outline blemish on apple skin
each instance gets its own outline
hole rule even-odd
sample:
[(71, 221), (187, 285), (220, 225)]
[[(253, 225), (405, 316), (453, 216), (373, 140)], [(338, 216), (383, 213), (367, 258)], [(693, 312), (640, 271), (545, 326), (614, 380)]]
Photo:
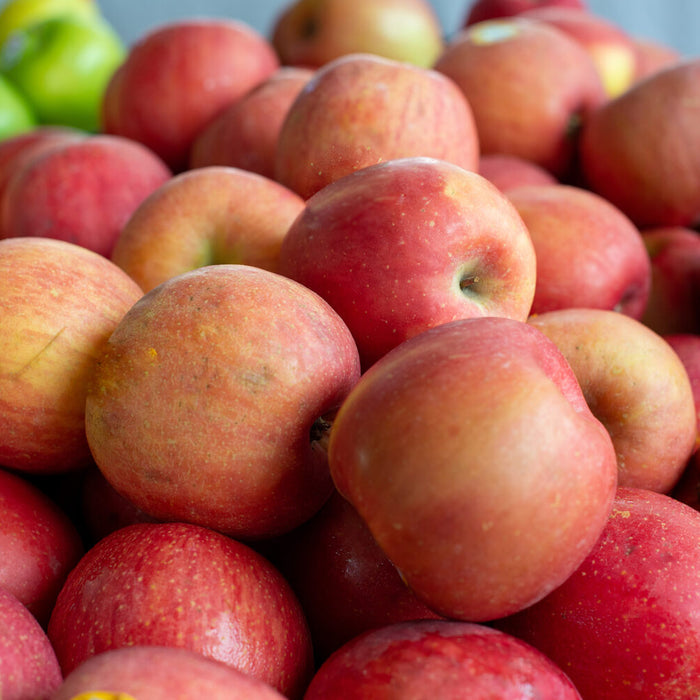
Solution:
[(19, 377), (39, 359), (57, 340), (68, 328), (64, 326), (32, 357), (21, 367), (14, 373), (14, 377)]

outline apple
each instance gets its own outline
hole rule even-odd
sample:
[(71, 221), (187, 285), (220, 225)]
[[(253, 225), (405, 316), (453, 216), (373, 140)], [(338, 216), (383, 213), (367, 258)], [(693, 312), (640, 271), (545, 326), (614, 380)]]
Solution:
[(280, 246), (291, 224), (304, 207), (304, 199), (274, 180), (253, 172), (226, 166), (209, 166), (178, 173), (150, 194), (136, 208), (121, 229), (111, 253), (111, 259), (137, 282), (145, 292), (174, 276), (209, 264), (232, 263), (253, 265), (271, 271), (277, 271)]
[(308, 521), (274, 541), (264, 541), (262, 552), (267, 555), (291, 584), (304, 610), (310, 628), (317, 666), (350, 639), (370, 629), (406, 620), (441, 618), (406, 586), (396, 569), (376, 543), (365, 523), (348, 501), (335, 490), (319, 512)]
[(460, 320), (434, 327), (403, 342), (364, 373), (339, 410), (329, 437), (329, 465), (336, 488), (353, 505), (409, 587), (435, 611), (449, 618), (478, 622), (500, 618), (534, 603), (563, 582), (585, 558), (605, 526), (617, 483), (617, 462), (611, 436), (589, 409), (572, 369), (554, 343), (532, 325), (512, 319), (492, 316)]
[(317, 670), (305, 695), (305, 700), (322, 700), (326, 698), (371, 698), (375, 700), (404, 700), (408, 698), (438, 697), (443, 700), (502, 698), (546, 698), (550, 700), (580, 700), (581, 696), (564, 672), (539, 651), (511, 635), (476, 623), (447, 620), (443, 621), (418, 621), (398, 623), (370, 631), (352, 640), (340, 649)]
[(482, 21), (513, 16), (536, 7), (569, 7), (584, 10), (589, 9), (586, 0), (473, 0), (469, 3), (467, 15), (464, 20), (464, 26), (469, 26)]
[(0, 239), (0, 465), (25, 473), (58, 473), (80, 468), (92, 462), (85, 432), (85, 403), (88, 379), (101, 348), (124, 314), (142, 295), (142, 291), (129, 276), (103, 256), (71, 243), (45, 238), (36, 237)]
[(668, 343), (680, 359), (688, 375), (694, 400), (697, 416), (697, 443), (696, 448), (700, 447), (700, 335), (689, 333), (678, 333), (664, 336), (664, 340)]
[(216, 165), (225, 165), (249, 170), (273, 179), (278, 138), (281, 127), (288, 110), (295, 98), (313, 75), (313, 69), (290, 66), (282, 66), (261, 83), (216, 115), (196, 136), (191, 147), (189, 157), (189, 168), (195, 168)]
[(269, 561), (244, 544), (209, 529), (186, 523), (140, 523), (118, 529), (91, 547), (72, 570), (58, 596), (48, 627), (48, 635), (65, 676), (93, 656), (111, 649), (143, 645), (185, 648), (226, 664), (274, 687), (288, 698), (300, 698), (312, 670), (312, 651), (308, 629), (300, 604), (285, 579)]
[(57, 595), (67, 575), (83, 553), (83, 544), (77, 528), (62, 509), (36, 486), (22, 476), (0, 468), (0, 581), (0, 586), (14, 595), (36, 617), (40, 624), (46, 625)]
[(366, 167), (331, 183), (311, 197), (284, 237), (279, 256), (279, 271), (321, 295), (339, 313), (352, 333), (365, 369), (397, 345), (425, 329), (460, 318), (491, 315), (526, 320), (531, 307), (536, 281), (536, 255), (527, 229), (505, 195), (481, 175), (449, 162), (430, 158), (417, 157), (396, 159)]
[(2, 205), (2, 235), (17, 237), (44, 237), (69, 241), (108, 258), (123, 225), (146, 196), (172, 177), (171, 171), (155, 153), (141, 144), (125, 137), (98, 134), (69, 140), (19, 167), (6, 184)]
[(330, 419), (360, 375), (358, 352), (351, 334), (337, 313), (313, 291), (276, 273), (246, 265), (222, 264), (201, 267), (174, 277), (146, 293), (126, 314), (101, 352), (87, 392), (85, 425), (88, 442), (96, 464), (113, 487), (154, 519), (191, 521), (246, 540), (275, 536), (292, 529), (316, 513), (332, 491), (325, 447)]
[(342, 0), (287, 0), (275, 19), (271, 31), (271, 41), (283, 64), (317, 68), (344, 55), (355, 53), (370, 53), (429, 69), (443, 47), (443, 30), (433, 4), (426, 0), (356, 0), (352, 4)]
[(452, 36), (434, 66), (435, 70), (450, 78), (458, 85), (471, 106), (479, 138), (481, 153), (507, 153), (535, 162), (550, 171), (559, 179), (568, 178), (574, 166), (580, 123), (607, 98), (604, 87), (592, 58), (583, 46), (562, 31), (546, 23), (516, 16), (505, 19), (488, 20), (471, 25)]
[(109, 650), (92, 656), (71, 672), (50, 700), (128, 700), (146, 698), (150, 700), (171, 700), (177, 697), (202, 698), (215, 700), (284, 700), (284, 696), (269, 685), (224, 663), (185, 648), (140, 645)]
[(469, 170), (478, 170), (479, 143), (470, 106), (463, 94), (452, 81), (436, 71), (369, 54), (350, 54), (330, 62), (319, 68), (289, 108), (279, 134), (275, 166), (275, 179), (307, 199), (320, 189), (341, 177), (364, 167), (393, 159), (416, 156), (431, 157), (448, 161)]
[(635, 318), (641, 318), (647, 303), (652, 280), (650, 259), (639, 230), (624, 213), (601, 196), (580, 187), (562, 184), (525, 186), (509, 189), (506, 194), (522, 218), (531, 236), (537, 259), (537, 281), (531, 310), (533, 314), (573, 307), (586, 307), (615, 310)]
[(0, 628), (3, 632), (0, 636), (0, 696), (5, 700), (50, 700), (62, 681), (61, 671), (57, 658), (46, 633), (37, 620), (21, 602), (11, 593), (0, 586)]
[(608, 429), (616, 449), (619, 473), (618, 485), (667, 492), (675, 485), (696, 445), (697, 417), (692, 389), (686, 369), (674, 349), (659, 335), (635, 319), (614, 311), (589, 308), (570, 308), (537, 314), (528, 321), (550, 338), (563, 353), (575, 373), (591, 411)]
[(700, 115), (700, 58), (687, 60), (658, 71), (592, 112), (583, 122), (579, 144), (580, 168), (586, 186), (603, 196), (621, 209), (641, 228), (668, 226), (693, 226), (700, 218), (700, 169), (696, 166), (700, 159), (700, 131), (697, 126)]
[(674, 333), (700, 333), (700, 235), (696, 230), (681, 226), (661, 226), (642, 230), (642, 236), (650, 257), (652, 277), (650, 294), (642, 319), (644, 323), (657, 332), (665, 336)]
[(37, 125), (37, 118), (32, 107), (24, 96), (19, 92), (8, 78), (0, 73), (0, 140), (4, 140), (31, 130)]
[(609, 519), (600, 539), (582, 565), (559, 587), (532, 607), (497, 623), (497, 627), (518, 637), (538, 648), (567, 673), (585, 700), (664, 700), (696, 697), (700, 692), (700, 628), (699, 603), (700, 551), (696, 544), (700, 538), (700, 513), (669, 496), (648, 490), (621, 487), (618, 491)]
[(700, 450), (696, 450), (687, 465), (681, 477), (674, 487), (670, 494), (673, 498), (700, 512)]
[(523, 185), (539, 184), (557, 184), (558, 180), (545, 168), (533, 162), (511, 154), (495, 153), (481, 155), (479, 162), (478, 172), (504, 192), (512, 188)]
[(672, 45), (660, 40), (642, 36), (633, 35), (630, 37), (636, 52), (636, 58), (635, 63), (636, 67), (635, 76), (635, 81), (640, 81), (661, 69), (669, 67), (678, 63), (684, 58), (681, 52)]
[(114, 28), (103, 17), (87, 18), (72, 14), (64, 14), (34, 23), (12, 33), (4, 44), (0, 45), (0, 71), (20, 92), (26, 99), (40, 123), (65, 125), (94, 132), (99, 130), (102, 99), (105, 88), (113, 73), (122, 62), (126, 54), (124, 42)]
[(269, 41), (249, 25), (238, 20), (221, 18), (186, 18), (157, 25), (130, 46), (124, 62), (114, 73), (105, 90), (103, 98), (101, 127), (103, 132), (131, 138), (145, 145), (156, 153), (175, 171), (187, 169), (191, 145), (198, 132), (222, 110), (266, 78), (278, 68), (279, 60)]

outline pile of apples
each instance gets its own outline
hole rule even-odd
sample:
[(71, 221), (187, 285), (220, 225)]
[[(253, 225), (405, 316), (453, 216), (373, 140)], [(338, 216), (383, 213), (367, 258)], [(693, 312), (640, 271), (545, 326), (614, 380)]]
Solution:
[(425, 0), (298, 0), (281, 12), (268, 38), (236, 19), (192, 18), (159, 25), (131, 46), (103, 89), (96, 131), (48, 120), (0, 141), (0, 696), (5, 700), (159, 700), (163, 698), (413, 699), (690, 700), (700, 696), (700, 62), (627, 33), (574, 0), (477, 0), (466, 7), (463, 28), (448, 38)]

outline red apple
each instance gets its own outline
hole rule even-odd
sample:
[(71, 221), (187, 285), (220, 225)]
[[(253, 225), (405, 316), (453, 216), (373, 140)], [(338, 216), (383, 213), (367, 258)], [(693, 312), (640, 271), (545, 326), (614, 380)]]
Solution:
[(563, 353), (575, 373), (591, 411), (606, 426), (614, 442), (618, 463), (618, 486), (632, 486), (666, 493), (675, 485), (696, 445), (697, 417), (692, 389), (686, 369), (674, 349), (659, 335), (636, 320), (614, 311), (588, 308), (570, 308), (538, 314), (530, 319), (530, 323), (550, 338)]
[(286, 0), (274, 21), (271, 30), (271, 41), (283, 63), (313, 67), (319, 67), (344, 55), (355, 53), (369, 53), (427, 68), (431, 66), (443, 46), (443, 30), (433, 4), (427, 0), (330, 0)]
[(255, 172), (272, 179), (274, 174), (277, 143), (282, 124), (291, 104), (313, 75), (313, 70), (299, 67), (283, 66), (271, 74), (268, 78), (224, 109), (202, 128), (193, 141), (189, 156), (189, 168), (195, 168), (217, 165), (237, 167)]
[(504, 192), (512, 188), (524, 185), (557, 184), (558, 180), (548, 170), (533, 162), (514, 155), (498, 153), (481, 154), (478, 172)]
[(368, 54), (351, 54), (332, 61), (318, 70), (290, 107), (279, 134), (274, 177), (306, 199), (326, 185), (358, 169), (392, 159), (415, 156), (440, 158), (470, 170), (478, 169), (479, 143), (469, 103), (454, 83), (439, 72)]
[(590, 411), (572, 369), (551, 340), (529, 323), (493, 316), (456, 321), (424, 331), (388, 353), (362, 376), (339, 410), (329, 438), (329, 464), (336, 487), (363, 518), (381, 548), (398, 569), (409, 587), (435, 611), (448, 617), (477, 622), (499, 618), (534, 603), (564, 581), (584, 559), (602, 531), (613, 500), (617, 478), (615, 450), (607, 430)]
[(680, 51), (670, 44), (660, 40), (647, 37), (632, 35), (631, 37), (636, 53), (636, 62), (635, 81), (640, 81), (661, 69), (669, 67), (683, 60), (683, 56)]
[(687, 465), (681, 477), (670, 494), (673, 498), (689, 506), (700, 512), (700, 450), (696, 450)]
[(310, 198), (300, 216), (293, 222), (281, 246), (278, 270), (320, 294), (339, 313), (354, 336), (364, 368), (372, 364), (392, 348), (429, 327), (460, 318), (493, 315), (525, 320), (529, 314), (535, 287), (535, 254), (527, 229), (504, 194), (482, 176), (445, 161), (418, 157), (392, 160), (362, 169), (330, 184)]
[(131, 276), (145, 292), (176, 275), (210, 264), (234, 263), (251, 265), (277, 272), (281, 244), (291, 224), (304, 207), (304, 199), (274, 180), (253, 172), (226, 166), (209, 166), (179, 173), (154, 191), (137, 207), (121, 229), (110, 259)]
[(4, 236), (36, 236), (69, 241), (108, 257), (123, 225), (142, 200), (171, 177), (171, 172), (159, 157), (147, 148), (127, 138), (105, 135), (94, 135), (67, 141), (30, 160), (10, 178), (4, 192), (1, 229)]
[(658, 71), (592, 112), (584, 121), (579, 142), (580, 167), (586, 186), (600, 194), (624, 211), (641, 228), (668, 226), (693, 226), (700, 218), (700, 111), (700, 58), (687, 60)]
[(651, 286), (651, 266), (648, 253), (638, 229), (623, 212), (599, 195), (579, 187), (562, 184), (522, 186), (508, 190), (507, 196), (522, 218), (531, 236), (537, 259), (537, 280), (531, 312), (536, 314), (558, 309), (581, 307), (615, 310), (634, 318), (640, 318), (646, 306)]
[(649, 297), (642, 319), (645, 324), (662, 335), (668, 335), (674, 333), (700, 333), (700, 234), (695, 230), (685, 227), (670, 226), (642, 229), (642, 236), (650, 257), (652, 278)]
[(268, 684), (230, 666), (188, 649), (181, 648), (140, 645), (109, 650), (92, 656), (71, 672), (50, 700), (128, 700), (134, 699), (167, 700), (182, 697), (212, 700), (284, 700), (284, 696)]
[(340, 317), (316, 293), (280, 275), (251, 266), (219, 264), (177, 275), (149, 292), (130, 309), (111, 336), (97, 362), (87, 394), (85, 424), (88, 441), (96, 463), (113, 487), (146, 513), (160, 520), (181, 520), (201, 524), (245, 539), (262, 538), (288, 531), (313, 515), (330, 495), (332, 487), (324, 445), (330, 417), (359, 378), (359, 357), (352, 336)]
[(154, 27), (131, 46), (124, 62), (114, 73), (104, 92), (102, 111), (102, 130), (107, 133), (128, 137), (142, 143), (154, 151), (175, 171), (186, 169), (191, 144), (197, 133), (223, 109), (266, 78), (278, 68), (279, 60), (269, 41), (250, 26), (237, 20), (220, 18), (202, 19), (193, 18), (172, 21)]
[(387, 700), (405, 700), (409, 698), (439, 698), (443, 700), (473, 700), (543, 698), (550, 700), (580, 700), (580, 695), (562, 670), (536, 649), (512, 636), (491, 628), (473, 623), (449, 620), (406, 622), (383, 627), (366, 633), (343, 646), (318, 669), (305, 695), (305, 700), (324, 700), (328, 698)]
[(0, 586), (14, 595), (36, 617), (40, 624), (46, 625), (58, 593), (66, 577), (83, 553), (83, 546), (80, 534), (65, 512), (36, 486), (24, 478), (5, 469), (0, 469)]
[(352, 506), (335, 490), (329, 499), (314, 517), (271, 545), (268, 541), (264, 550), (291, 584), (301, 603), (310, 627), (317, 664), (323, 661), (346, 642), (370, 629), (406, 620), (435, 619), (440, 617), (410, 591), (396, 569), (376, 543), (365, 523)]
[(532, 644), (565, 670), (585, 700), (662, 700), (695, 698), (700, 694), (700, 528), (700, 513), (668, 496), (643, 489), (620, 488), (610, 517), (599, 541), (581, 566), (563, 584), (534, 606), (498, 623), (498, 627)]
[(300, 698), (311, 673), (312, 651), (307, 624), (300, 606), (289, 585), (269, 561), (242, 543), (203, 527), (184, 523), (134, 524), (111, 533), (88, 550), (69, 575), (57, 599), (47, 631), (65, 676), (97, 653), (129, 646), (148, 645), (186, 648), (225, 663), (268, 684), (290, 698)]
[(689, 333), (678, 333), (664, 336), (665, 339), (679, 357), (688, 375), (694, 400), (697, 416), (697, 447), (700, 447), (700, 335)]
[(587, 0), (471, 0), (468, 9), (468, 13), (464, 21), (465, 27), (486, 20), (513, 16), (536, 7), (569, 7), (583, 10), (588, 9)]
[(52, 700), (53, 694), (62, 683), (62, 675), (57, 658), (45, 631), (26, 607), (10, 592), (0, 587), (0, 664), (0, 696), (5, 700)]
[(469, 103), (473, 113), (482, 153), (507, 153), (532, 161), (546, 168), (559, 179), (567, 178), (573, 169), (580, 123), (592, 111), (607, 99), (602, 82), (590, 54), (576, 41), (560, 30), (543, 22), (514, 16), (507, 19), (497, 19), (476, 23), (453, 35), (433, 68), (451, 79), (459, 86)]
[(0, 241), (0, 465), (27, 473), (65, 472), (83, 467), (92, 462), (85, 432), (85, 403), (88, 379), (101, 348), (128, 309), (142, 296), (142, 291), (129, 276), (103, 256), (71, 243), (45, 238), (8, 238)]

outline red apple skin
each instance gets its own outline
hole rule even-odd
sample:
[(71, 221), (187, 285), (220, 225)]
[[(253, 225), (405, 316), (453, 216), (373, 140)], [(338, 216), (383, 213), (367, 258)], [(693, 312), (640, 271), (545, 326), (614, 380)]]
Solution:
[(243, 168), (274, 180), (277, 143), (282, 124), (293, 101), (314, 74), (313, 69), (290, 66), (282, 66), (261, 83), (217, 114), (195, 137), (189, 153), (189, 168), (196, 168), (219, 165)]
[(670, 494), (673, 498), (689, 506), (700, 512), (700, 450), (697, 450), (690, 459), (681, 477)]
[[(544, 23), (517, 16), (477, 23), (453, 35), (433, 68), (450, 78), (458, 85), (470, 104), (476, 125), (481, 153), (507, 153), (532, 161), (547, 169), (559, 180), (567, 179), (574, 169), (581, 120), (607, 100), (604, 87), (591, 57), (581, 45), (562, 31)], [(482, 79), (487, 73), (490, 80)]]
[(37, 487), (23, 477), (4, 469), (0, 469), (0, 586), (14, 595), (36, 618), (44, 627), (47, 623), (56, 598), (65, 578), (84, 552), (83, 544), (78, 530), (65, 512)]
[(591, 411), (607, 428), (615, 445), (618, 463), (618, 486), (643, 488), (665, 493), (671, 490), (680, 477), (696, 445), (697, 417), (692, 389), (686, 369), (675, 351), (663, 338), (636, 320), (614, 311), (585, 308), (571, 308), (534, 315), (529, 322), (550, 338), (563, 353), (575, 373)]
[(370, 629), (406, 620), (437, 619), (441, 617), (415, 596), (402, 580), (398, 572), (379, 547), (362, 519), (348, 502), (335, 490), (330, 498), (313, 518), (272, 544), (268, 542), (269, 556), (292, 586), (304, 609), (311, 632), (317, 665), (351, 639)]
[(409, 587), (435, 611), (447, 617), (478, 622), (505, 616), (542, 598), (576, 569), (598, 539), (611, 506), (618, 478), (614, 446), (604, 426), (592, 415), (570, 366), (551, 340), (528, 323), (503, 318), (483, 317), (452, 322), (424, 331), (391, 351), (365, 373), (338, 411), (329, 440), (329, 464), (336, 487), (364, 519), (378, 544), (400, 572)]
[(307, 624), (302, 609), (287, 582), (271, 563), (246, 545), (206, 528), (184, 523), (139, 523), (119, 529), (93, 545), (70, 573), (58, 597), (47, 630), (65, 676), (82, 663), (100, 652), (135, 645), (151, 645), (184, 648), (227, 664), (267, 683), (289, 698), (300, 698), (312, 670), (312, 651)]
[(577, 571), (547, 597), (532, 607), (497, 623), (498, 628), (515, 635), (541, 650), (567, 673), (585, 700), (685, 700), (700, 693), (700, 554), (697, 544), (700, 534), (700, 513), (669, 496), (646, 489), (619, 488), (610, 517), (598, 543)]
[(37, 620), (21, 602), (10, 592), (0, 587), (0, 655), (0, 696), (5, 700), (50, 700), (62, 681), (62, 674), (57, 658), (46, 633)]
[(86, 435), (96, 463), (113, 488), (157, 520), (185, 520), (249, 540), (277, 535), (292, 529), (315, 513), (330, 495), (332, 487), (324, 445), (326, 424), (321, 420), (336, 411), (360, 374), (358, 352), (349, 330), (330, 306), (314, 292), (278, 274), (251, 266), (222, 264), (199, 268), (162, 283), (133, 305), (110, 338), (98, 360), (86, 398)]
[(271, 31), (271, 41), (283, 64), (318, 68), (342, 56), (355, 53), (368, 53), (426, 68), (430, 68), (443, 46), (443, 30), (438, 16), (431, 2), (424, 0), (357, 0), (351, 4), (343, 0), (294, 0), (284, 6), (274, 21)]
[(599, 195), (576, 186), (557, 184), (524, 186), (508, 190), (507, 196), (522, 218), (529, 231), (537, 256), (537, 281), (531, 312), (535, 314), (564, 308), (581, 307), (615, 310), (637, 319), (642, 316), (650, 293), (651, 281), (651, 265), (648, 253), (638, 229), (623, 212)]
[(479, 173), (504, 192), (515, 187), (527, 185), (557, 184), (558, 180), (547, 170), (541, 166), (531, 161), (513, 155), (497, 153), (482, 154), (479, 163)]
[(330, 184), (307, 201), (305, 209), (292, 224), (282, 244), (279, 260), (280, 272), (317, 292), (339, 313), (353, 334), (365, 369), (397, 345), (429, 327), (460, 318), (493, 315), (525, 320), (530, 312), (536, 281), (536, 259), (529, 233), (505, 195), (482, 176), (445, 161), (421, 157), (392, 160), (362, 169)]
[(102, 346), (128, 309), (142, 296), (143, 292), (129, 276), (103, 256), (71, 243), (45, 238), (8, 238), (0, 241), (0, 465), (25, 473), (61, 473), (81, 468), (93, 462), (85, 434), (85, 402), (88, 378)]
[(464, 21), (465, 27), (482, 21), (513, 16), (537, 7), (569, 7), (586, 11), (588, 7), (586, 0), (475, 0), (470, 3), (467, 15)]
[(682, 54), (675, 47), (658, 40), (632, 35), (631, 39), (636, 52), (636, 63), (635, 81), (640, 81), (662, 69), (679, 63), (683, 58)]
[(210, 700), (284, 700), (284, 696), (269, 685), (227, 665), (188, 649), (142, 645), (109, 650), (90, 657), (66, 677), (50, 700), (73, 700), (77, 697), (91, 698), (169, 700), (176, 698), (206, 698)]
[(642, 230), (643, 240), (650, 256), (652, 277), (650, 294), (642, 319), (644, 323), (661, 335), (681, 333), (700, 334), (700, 235), (697, 231), (684, 227), (657, 227)]
[(5, 236), (24, 237), (31, 236), (52, 238), (72, 242), (108, 258), (123, 225), (142, 200), (171, 177), (171, 171), (157, 155), (140, 144), (126, 138), (107, 135), (94, 135), (89, 137), (74, 139), (33, 159), (15, 173), (9, 181), (5, 190), (2, 213), (2, 231)]
[(693, 226), (700, 218), (700, 134), (697, 126), (700, 115), (700, 59), (690, 59), (659, 71), (598, 108), (583, 122), (579, 143), (580, 169), (586, 186), (606, 198), (625, 212), (639, 228), (674, 226)]
[(186, 169), (191, 145), (197, 133), (223, 109), (265, 79), (279, 67), (279, 60), (269, 41), (248, 25), (237, 20), (220, 18), (206, 19), (191, 18), (164, 23), (149, 31), (131, 46), (124, 63), (116, 70), (105, 90), (102, 107), (102, 132), (130, 138), (144, 144), (156, 153), (176, 172)]
[(451, 620), (441, 621), (421, 621), (398, 623), (370, 631), (350, 641), (326, 661), (317, 671), (305, 695), (305, 700), (320, 700), (327, 698), (394, 700), (420, 700), (436, 697), (446, 700), (488, 700), (495, 697), (504, 700), (520, 700), (527, 697), (539, 697), (551, 700), (580, 700), (580, 695), (566, 675), (539, 651), (512, 636), (482, 625)]
[(351, 54), (332, 61), (318, 69), (290, 107), (280, 130), (275, 166), (275, 179), (307, 199), (318, 190), (345, 175), (367, 166), (394, 159), (417, 156), (441, 159), (474, 171), (478, 169), (479, 142), (470, 106), (463, 94), (452, 81), (436, 71), (368, 54)]
[(209, 166), (178, 173), (144, 199), (122, 227), (111, 254), (111, 260), (133, 278), (145, 292), (178, 275), (210, 264), (245, 264), (277, 272), (280, 247), (289, 227), (304, 207), (304, 200), (298, 195), (272, 179), (249, 171), (227, 166)]
[(694, 400), (697, 416), (698, 439), (700, 442), (700, 335), (689, 333), (678, 333), (664, 336), (664, 338), (679, 357), (688, 375)]

